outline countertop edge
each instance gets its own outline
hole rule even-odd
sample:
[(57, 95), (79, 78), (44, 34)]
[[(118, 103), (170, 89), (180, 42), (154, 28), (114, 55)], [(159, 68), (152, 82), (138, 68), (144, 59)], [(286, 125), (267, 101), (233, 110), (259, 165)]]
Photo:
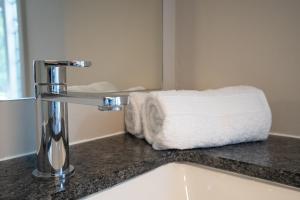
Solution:
[[(85, 197), (89, 195), (104, 191), (169, 163), (188, 163), (223, 171), (225, 173), (231, 173), (241, 177), (245, 176), (260, 181), (294, 189), (300, 192), (300, 167), (298, 164), (300, 161), (298, 151), (300, 148), (300, 140), (290, 139), (279, 136), (272, 136), (270, 140), (263, 142), (246, 143), (215, 148), (180, 150), (165, 150), (161, 151), (153, 150), (151, 146), (144, 141), (128, 134), (118, 135), (99, 139), (75, 145), (71, 147), (71, 163), (76, 166), (75, 176), (71, 177), (65, 185), (64, 190), (56, 190), (54, 185), (51, 182), (45, 183), (40, 182), (32, 177), (31, 173), (34, 167), (35, 158), (35, 154), (33, 154), (0, 162), (0, 184), (6, 185), (7, 187), (0, 188), (0, 199), (4, 198), (7, 199), (22, 197), (26, 199), (36, 198), (57, 199), (75, 199)], [(278, 149), (278, 144), (282, 144), (282, 148)]]

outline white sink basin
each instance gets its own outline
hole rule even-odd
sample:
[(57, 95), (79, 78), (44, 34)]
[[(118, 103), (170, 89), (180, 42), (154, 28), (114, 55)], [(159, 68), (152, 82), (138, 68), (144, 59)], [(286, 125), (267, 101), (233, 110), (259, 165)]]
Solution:
[(102, 192), (96, 193), (87, 197), (88, 200), (119, 200), (123, 199), (128, 200), (190, 200), (207, 199), (212, 200), (216, 199), (245, 200), (260, 200), (258, 199), (265, 200), (269, 199), (276, 200), (300, 200), (300, 191), (288, 188), (270, 184), (251, 179), (230, 174), (204, 167), (195, 165), (171, 163), (160, 167), (154, 170), (132, 179)]

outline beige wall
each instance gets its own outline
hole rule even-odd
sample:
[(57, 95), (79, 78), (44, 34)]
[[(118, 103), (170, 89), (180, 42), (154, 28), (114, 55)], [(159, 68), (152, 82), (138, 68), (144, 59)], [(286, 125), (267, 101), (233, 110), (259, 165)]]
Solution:
[[(36, 145), (35, 141), (36, 135), (35, 124), (36, 118), (35, 107), (35, 103), (33, 98), (29, 99), (25, 99), (6, 101), (0, 101), (0, 161), (13, 157), (34, 152)], [(124, 112), (100, 112), (96, 107), (74, 104), (68, 104), (69, 116), (69, 133), (70, 143), (75, 143), (111, 134), (124, 132), (124, 122), (123, 120)]]
[(27, 96), (33, 96), (34, 92), (33, 82), (33, 69), (32, 65), (34, 60), (41, 59), (65, 59), (64, 38), (64, 21), (62, 20), (64, 16), (64, 4), (59, 0), (28, 0), (24, 1), (21, 1), (21, 3), (23, 14), (23, 22), (24, 48), (24, 55), (26, 64), (25, 69), (26, 87), (28, 92)]
[(243, 84), (253, 85), (264, 90), (268, 98), (273, 114), (273, 122), (272, 131), (300, 136), (300, 29), (300, 0), (187, 0), (183, 1), (177, 0), (176, 27), (176, 80), (178, 88), (191, 89), (204, 89)]
[(14, 156), (26, 153), (33, 152), (35, 148), (35, 114), (34, 109), (35, 105), (33, 99), (19, 99), (21, 100), (0, 101), (0, 160), (4, 159), (11, 156)]
[[(87, 1), (81, 0), (27, 0), (22, 3), (25, 16), (24, 25), (27, 34), (25, 36), (26, 41), (27, 69), (28, 79), (32, 81), (27, 88), (33, 88), (32, 65), (32, 59), (85, 59), (93, 61), (93, 66), (89, 69), (84, 70), (78, 69), (68, 71), (68, 77), (71, 83), (84, 84), (101, 80), (111, 81), (121, 88), (125, 88), (140, 85), (150, 88), (159, 88), (162, 81), (162, 0), (91, 0)], [(0, 101), (0, 160), (10, 157), (35, 151), (35, 108), (33, 99), (26, 100), (6, 101)], [(71, 143), (86, 140), (124, 131), (123, 112), (99, 112), (97, 107), (74, 104), (69, 104), (69, 135)], [(88, 37), (82, 37), (88, 33)]]
[[(88, 69), (68, 69), (67, 75), (69, 85), (74, 85), (87, 84), (100, 81), (107, 81), (111, 82), (121, 89), (138, 86), (143, 86), (150, 89), (160, 88), (162, 84), (162, 0), (91, 0), (87, 1), (83, 0), (26, 0), (23, 4), (24, 8), (25, 22), (25, 46), (27, 58), (27, 69), (30, 80), (33, 80), (32, 75), (32, 60), (37, 59), (83, 59), (92, 61), (92, 66)], [(31, 81), (30, 88), (32, 88), (33, 81)]]
[(97, 138), (103, 136), (116, 133), (124, 132), (125, 128), (124, 127), (124, 112), (103, 112), (99, 111), (97, 107), (84, 105), (74, 104), (68, 104), (68, 117), (69, 133), (70, 143), (75, 143), (84, 140), (88, 140), (93, 138)]
[(81, 70), (76, 69), (68, 71), (68, 80), (70, 84), (86, 84), (98, 81), (108, 81), (113, 83), (119, 88), (124, 89), (140, 85), (146, 88), (152, 89), (161, 87), (162, 81), (162, 0), (91, 0), (87, 1), (79, 0), (65, 0), (65, 36), (65, 57), (72, 59), (80, 58), (90, 60), (93, 62), (91, 69)]
[[(282, 0), (206, 0), (176, 0), (176, 80), (178, 88), (195, 89), (217, 88), (229, 85), (248, 84), (262, 88), (267, 94), (273, 113), (274, 120), (273, 131), (287, 134), (300, 135), (300, 95), (299, 91), (300, 83), (300, 42), (299, 38), (300, 32), (298, 20), (300, 16), (300, 0)], [(33, 100), (6, 101), (0, 102), (0, 128), (0, 160), (6, 157), (34, 151), (34, 142), (35, 132), (34, 125), (35, 119)], [(110, 133), (118, 132), (123, 130), (123, 113), (106, 113), (100, 112), (94, 107), (75, 105), (69, 105), (70, 141), (74, 142), (104, 135)], [(55, 56), (56, 51), (49, 49), (49, 54)], [(36, 38), (43, 44), (43, 40)], [(32, 28), (32, 32), (38, 31)], [(42, 33), (46, 31), (46, 26)], [(32, 49), (37, 53), (37, 49)]]

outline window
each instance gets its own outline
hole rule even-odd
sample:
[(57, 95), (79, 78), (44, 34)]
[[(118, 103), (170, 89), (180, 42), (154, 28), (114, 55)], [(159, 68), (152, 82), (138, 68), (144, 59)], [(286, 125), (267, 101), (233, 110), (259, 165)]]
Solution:
[(23, 87), (22, 84), (22, 76), (21, 78), (22, 71), (21, 64), (22, 66), (21, 57), (21, 41), (19, 9), (19, 0), (0, 0), (0, 99), (6, 99), (17, 98), (22, 96)]

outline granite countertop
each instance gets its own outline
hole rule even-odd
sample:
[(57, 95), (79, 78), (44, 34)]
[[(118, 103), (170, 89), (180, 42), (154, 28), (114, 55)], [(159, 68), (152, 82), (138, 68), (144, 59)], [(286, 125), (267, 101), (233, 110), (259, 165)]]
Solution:
[(165, 164), (171, 162), (191, 162), (242, 174), (260, 178), (295, 187), (300, 189), (300, 140), (291, 138), (275, 136), (270, 136), (268, 141), (239, 144), (215, 148), (186, 150), (182, 151), (174, 150), (157, 151), (152, 149), (144, 140), (138, 139), (128, 134), (122, 134), (71, 146), (70, 151), (71, 156), (70, 161), (75, 167), (75, 174), (67, 182), (59, 185), (52, 181), (43, 181), (33, 178), (31, 174), (34, 168), (36, 156), (32, 155), (0, 162), (0, 199), (76, 199), (97, 192)]

